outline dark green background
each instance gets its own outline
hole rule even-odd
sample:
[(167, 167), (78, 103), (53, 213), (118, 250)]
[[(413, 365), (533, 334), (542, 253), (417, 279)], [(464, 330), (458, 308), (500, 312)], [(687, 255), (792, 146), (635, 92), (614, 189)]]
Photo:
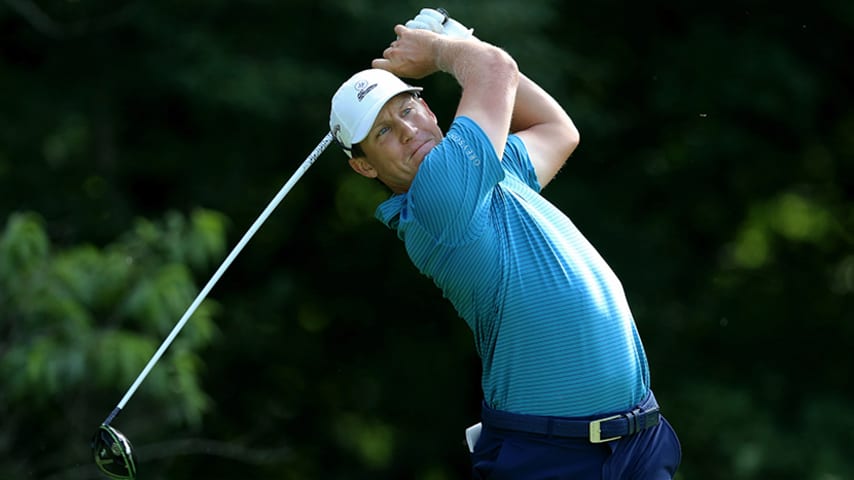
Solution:
[[(544, 194), (568, 213), (605, 256), (624, 284), (649, 356), (654, 389), (683, 443), (682, 479), (854, 479), (852, 390), (854, 297), (854, 111), (852, 107), (854, 3), (844, 0), (801, 2), (572, 2), (448, 1), (443, 5), (479, 36), (504, 48), (566, 107), (581, 131), (582, 144)], [(98, 479), (87, 442), (233, 245), (327, 130), (329, 98), (341, 82), (380, 53), (394, 36), (391, 29), (426, 5), (411, 2), (52, 0), (4, 0), (0, 10), (0, 479)], [(386, 191), (351, 172), (341, 151), (325, 152), (257, 234), (114, 423), (133, 440), (146, 479), (465, 479), (468, 461), (462, 430), (478, 419), (479, 368), (470, 333), (429, 280), (418, 275), (395, 236), (371, 216)], [(440, 75), (417, 82), (445, 128), (451, 119), (459, 87)]]

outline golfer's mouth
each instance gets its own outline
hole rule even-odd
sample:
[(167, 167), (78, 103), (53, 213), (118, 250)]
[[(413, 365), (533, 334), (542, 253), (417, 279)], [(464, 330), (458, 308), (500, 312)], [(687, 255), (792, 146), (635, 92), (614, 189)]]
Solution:
[(410, 160), (416, 160), (420, 162), (432, 149), (434, 145), (433, 139), (428, 139), (418, 147), (410, 156)]

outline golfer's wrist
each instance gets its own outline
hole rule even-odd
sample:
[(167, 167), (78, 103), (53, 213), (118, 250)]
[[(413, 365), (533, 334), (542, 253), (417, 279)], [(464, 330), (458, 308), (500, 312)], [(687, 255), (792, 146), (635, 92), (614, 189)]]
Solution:
[(448, 58), (449, 54), (448, 49), (448, 42), (447, 38), (438, 37), (433, 40), (431, 47), (433, 55), (434, 63), (436, 70), (447, 73), (451, 73), (452, 59)]
[(451, 38), (445, 36), (441, 36), (434, 39), (433, 46), (434, 63), (437, 71), (448, 73), (455, 77), (459, 82), (464, 80), (462, 65), (471, 61), (472, 52), (467, 51), (470, 47), (465, 40)]

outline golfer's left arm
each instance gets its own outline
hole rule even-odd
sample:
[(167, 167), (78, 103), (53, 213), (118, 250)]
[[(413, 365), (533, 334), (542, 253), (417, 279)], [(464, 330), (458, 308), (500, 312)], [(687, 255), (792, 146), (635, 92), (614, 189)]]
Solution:
[(524, 142), (536, 172), (541, 188), (545, 187), (554, 177), (580, 142), (579, 133), (570, 117), (555, 99), (538, 85), (524, 75), (520, 76), (511, 122), (511, 132), (516, 133)]

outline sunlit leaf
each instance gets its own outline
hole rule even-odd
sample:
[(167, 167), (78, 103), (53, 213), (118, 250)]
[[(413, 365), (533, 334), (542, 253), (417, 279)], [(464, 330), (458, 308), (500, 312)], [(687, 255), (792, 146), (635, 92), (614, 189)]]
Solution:
[(772, 221), (774, 226), (779, 233), (789, 239), (796, 241), (819, 241), (826, 235), (830, 226), (830, 216), (828, 212), (803, 196), (791, 193), (787, 193), (779, 197), (775, 203), (775, 217)]

